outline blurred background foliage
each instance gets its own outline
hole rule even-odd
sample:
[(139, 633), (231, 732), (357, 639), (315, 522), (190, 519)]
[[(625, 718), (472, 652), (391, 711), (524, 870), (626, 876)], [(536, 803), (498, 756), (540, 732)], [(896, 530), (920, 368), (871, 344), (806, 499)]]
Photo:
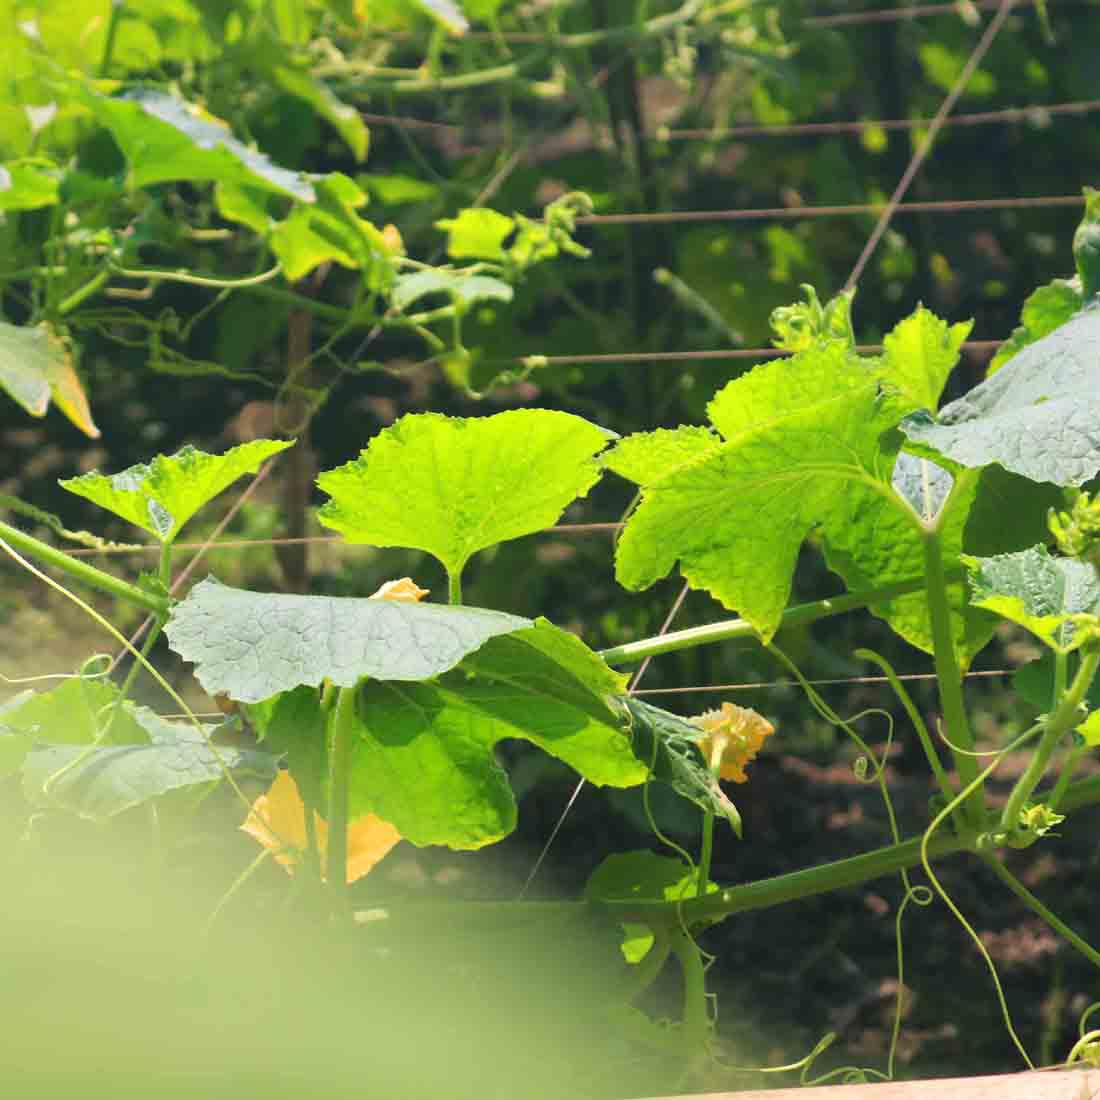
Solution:
[[(58, 320), (102, 435), (92, 440), (52, 410), (43, 421), (0, 399), (0, 490), (60, 514), (66, 523), (132, 542), (134, 531), (105, 528), (55, 481), (96, 467), (110, 472), (189, 442), (211, 450), (266, 434), (302, 434), (304, 446), (241, 511), (224, 538), (322, 533), (303, 510), (302, 477), (352, 459), (376, 432), (410, 410), (479, 415), (522, 404), (569, 409), (622, 434), (701, 420), (710, 395), (751, 360), (597, 362), (587, 357), (766, 347), (769, 313), (812, 283), (824, 300), (842, 288), (877, 216), (797, 217), (801, 208), (881, 203), (891, 193), (997, 4), (965, 1), (931, 5), (865, 0), (232, 0), (0, 0), (0, 163), (42, 173), (61, 203), (0, 201), (0, 320), (17, 326), (49, 316), (113, 262), (109, 277)], [(563, 255), (517, 276), (513, 302), (475, 302), (464, 317), (461, 350), (434, 351), (408, 329), (350, 319), (372, 275), (331, 255), (302, 276), (233, 289), (119, 275), (118, 268), (189, 272), (227, 281), (256, 275), (272, 265), (272, 231), (231, 218), (209, 183), (167, 178), (138, 186), (119, 138), (77, 94), (57, 98), (57, 82), (105, 93), (124, 85), (181, 96), (282, 169), (350, 178), (369, 199), (360, 216), (397, 231), (407, 255), (444, 263), (447, 238), (436, 223), (474, 205), (536, 217), (547, 204), (575, 190), (589, 194), (596, 219), (580, 218), (574, 235), (591, 257)], [(1021, 0), (958, 103), (957, 116), (1017, 109), (1010, 117), (946, 126), (906, 199), (939, 201), (1075, 195), (1100, 181), (1100, 3), (1048, 0), (1049, 26)], [(897, 214), (860, 281), (853, 311), (860, 341), (873, 344), (920, 301), (950, 320), (975, 318), (972, 340), (1007, 338), (1031, 289), (1073, 271), (1069, 245), (1081, 209), (1072, 206)], [(721, 839), (714, 866), (718, 881), (742, 881), (886, 842), (882, 808), (850, 783), (850, 755), (789, 685), (733, 695), (765, 712), (781, 729), (740, 796), (748, 840)], [(706, 941), (721, 957), (715, 983), (758, 999), (777, 1046), (815, 1041), (838, 998), (874, 1014), (878, 1001), (858, 998), (891, 972), (891, 924), (866, 890), (723, 925)], [(464, 588), (468, 603), (548, 616), (600, 648), (657, 632), (681, 586), (675, 577), (640, 595), (615, 585), (610, 534), (555, 532), (503, 545), (473, 561)], [(359, 596), (404, 573), (440, 594), (446, 582), (424, 555), (317, 544), (295, 557), (263, 548), (212, 553), (209, 567), (229, 582)], [(584, 791), (567, 818), (534, 891), (574, 890), (606, 851), (644, 843), (648, 832), (638, 793)], [(507, 882), (523, 878), (570, 796), (575, 779), (546, 756), (505, 748), (522, 806), (520, 831), (497, 853)], [(778, 638), (809, 677), (842, 679), (874, 671), (849, 657), (857, 644), (882, 650), (904, 671), (926, 671), (931, 663), (863, 614)], [(646, 689), (776, 680), (781, 670), (751, 646), (736, 644), (661, 657), (645, 674)], [(964, 1010), (939, 1004), (926, 1028), (938, 1064), (992, 1065), (1008, 1051), (1003, 1033), (959, 1019), (968, 1048), (933, 1029)], [(29, 643), (10, 642), (3, 672), (72, 670), (73, 623), (54, 633), (41, 617)], [(978, 727), (1000, 744), (1027, 715), (995, 679), (972, 686)], [(610, 476), (563, 518), (572, 523), (616, 521), (630, 504), (630, 487)], [(1068, 957), (1048, 990), (1065, 1010), (1052, 1024), (1037, 999), (1024, 1026), (1049, 1038), (1070, 1033), (1076, 962)], [(470, 868), (468, 857), (422, 851), (379, 881), (441, 882)], [(16, 640), (43, 599), (5, 564), (1, 615)], [(599, 222), (603, 215), (759, 209), (779, 212), (756, 220)], [(839, 584), (809, 548), (800, 563), (795, 600), (834, 594)], [(880, 688), (846, 682), (823, 690), (841, 713), (892, 702)], [(815, 944), (796, 976), (815, 983), (821, 999), (801, 999), (786, 960), (811, 920)], [(674, 623), (680, 628), (729, 616), (703, 593), (689, 594)], [(1035, 656), (1009, 631), (977, 663), (997, 669)], [(923, 914), (914, 934), (944, 966), (954, 939)], [(953, 884), (995, 930), (1006, 921), (969, 876)], [(663, 828), (690, 843), (696, 824), (677, 807), (654, 802)], [(907, 832), (924, 820), (927, 793), (902, 786), (899, 809)], [(650, 698), (685, 714), (717, 705), (720, 695), (702, 692)], [(967, 354), (951, 384), (950, 397), (982, 378), (989, 355)], [(267, 219), (289, 219), (290, 199), (277, 193), (262, 201)], [(918, 761), (902, 740), (894, 762), (899, 783)], [(1067, 856), (1071, 877), (1097, 858), (1089, 845)], [(861, 124), (816, 133), (785, 129), (809, 122)], [(983, 1013), (992, 1008), (977, 963), (972, 976)], [(112, 558), (107, 566), (137, 574), (133, 558)], [(935, 698), (916, 687), (920, 707), (934, 712)]]

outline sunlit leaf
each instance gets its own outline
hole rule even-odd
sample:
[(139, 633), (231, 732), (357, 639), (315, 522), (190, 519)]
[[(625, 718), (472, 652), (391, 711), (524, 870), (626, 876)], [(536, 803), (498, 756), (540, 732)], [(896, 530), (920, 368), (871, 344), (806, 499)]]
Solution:
[(304, 175), (278, 166), (263, 154), (248, 147), (234, 137), (227, 124), (186, 101), (153, 89), (138, 88), (110, 97), (85, 90), (79, 93), (98, 121), (109, 130), (129, 164), (129, 186), (139, 188), (162, 182), (184, 180), (192, 183), (206, 181), (234, 184), (288, 195), (310, 204), (315, 199), (314, 187)]
[(37, 417), (45, 416), (51, 398), (74, 425), (91, 438), (99, 438), (100, 432), (92, 420), (88, 402), (65, 343), (55, 336), (47, 325), (43, 324), (33, 328), (16, 326), (0, 321), (0, 387), (30, 414)]
[(400, 276), (395, 283), (391, 299), (396, 308), (403, 310), (416, 301), (428, 295), (445, 295), (451, 298), (463, 309), (478, 301), (494, 300), (510, 302), (514, 294), (512, 287), (499, 279), (482, 275), (466, 275), (435, 269)]
[(607, 444), (611, 433), (578, 417), (554, 410), (518, 409), (482, 418), (456, 419), (433, 413), (406, 416), (376, 436), (356, 460), (318, 476), (317, 483), (332, 499), (317, 512), (319, 521), (352, 542), (423, 549), (438, 558), (452, 575), (458, 575), (473, 553), (501, 542), (535, 532), (556, 522), (567, 505), (587, 492), (601, 474), (593, 456)]
[(54, 166), (36, 160), (32, 161), (13, 161), (0, 165), (0, 211), (30, 210), (56, 204), (59, 199), (59, 173)]
[(352, 686), (365, 676), (381, 680), (418, 680), (440, 675), (492, 637), (530, 626), (530, 620), (495, 611), (388, 600), (256, 593), (228, 587), (210, 577), (193, 588), (186, 598), (175, 606), (166, 629), (173, 650), (196, 665), (196, 676), (207, 692), (254, 704), (302, 685), (315, 686), (327, 679), (340, 686)]
[(487, 208), (464, 209), (455, 218), (438, 220), (436, 226), (448, 232), (447, 252), (450, 257), (456, 259), (482, 259), (503, 261), (507, 258), (502, 244), (515, 227), (514, 219)]
[(991, 361), (987, 373), (992, 375), (1021, 350), (1045, 336), (1070, 319), (1083, 305), (1083, 297), (1078, 280), (1055, 279), (1049, 284), (1035, 290), (1024, 302), (1021, 313), (1021, 323), (1001, 346)]
[(1077, 648), (1088, 636), (1087, 620), (1100, 614), (1100, 579), (1092, 566), (1072, 559), (1052, 557), (1043, 544), (1020, 552), (995, 557), (966, 559), (975, 603), (1021, 625), (1054, 650), (1064, 653)]
[(719, 447), (722, 440), (710, 429), (705, 427), (683, 426), (676, 429), (660, 429), (650, 432), (633, 434), (617, 442), (603, 460), (607, 468), (638, 485), (647, 485), (656, 482), (677, 468)]
[(158, 455), (150, 464), (137, 464), (111, 476), (96, 471), (58, 482), (66, 489), (93, 502), (151, 533), (163, 544), (173, 541), (183, 526), (198, 510), (245, 474), (254, 473), (267, 458), (293, 445), (293, 441), (256, 440), (235, 447), (220, 455), (212, 455), (188, 445), (171, 456)]

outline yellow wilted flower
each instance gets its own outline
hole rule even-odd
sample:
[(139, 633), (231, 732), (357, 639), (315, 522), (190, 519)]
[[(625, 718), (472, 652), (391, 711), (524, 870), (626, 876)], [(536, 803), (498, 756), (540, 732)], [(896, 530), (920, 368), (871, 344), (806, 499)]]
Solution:
[[(242, 829), (274, 854), (275, 859), (292, 874), (308, 845), (305, 823), (306, 809), (295, 782), (288, 771), (280, 771), (269, 790), (255, 801)], [(396, 828), (373, 814), (369, 814), (348, 826), (347, 882), (351, 883), (368, 873), (402, 839)], [(326, 862), (328, 823), (314, 810), (314, 830), (322, 868)]]
[(431, 591), (421, 588), (410, 578), (406, 577), (398, 580), (387, 581), (369, 598), (376, 599), (388, 599), (409, 602), (418, 602)]
[(720, 779), (741, 783), (748, 781), (744, 768), (757, 754), (767, 737), (774, 733), (774, 726), (754, 710), (726, 702), (717, 710), (709, 711), (688, 720), (705, 732), (698, 744), (711, 769), (717, 768)]

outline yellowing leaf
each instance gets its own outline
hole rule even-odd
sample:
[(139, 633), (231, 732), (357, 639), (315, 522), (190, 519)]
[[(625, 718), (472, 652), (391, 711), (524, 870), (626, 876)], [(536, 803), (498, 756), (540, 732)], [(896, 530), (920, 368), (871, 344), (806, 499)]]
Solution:
[(712, 768), (720, 761), (719, 778), (739, 783), (748, 781), (744, 768), (757, 754), (767, 737), (774, 733), (774, 726), (754, 710), (727, 702), (719, 709), (695, 717), (689, 720), (704, 731), (704, 736), (697, 744)]
[[(288, 771), (280, 771), (268, 792), (257, 799), (241, 829), (275, 854), (274, 858), (292, 874), (300, 861), (308, 847), (305, 822), (306, 809), (294, 780)], [(351, 883), (367, 874), (402, 839), (394, 826), (369, 813), (348, 826), (347, 882)], [(314, 810), (314, 830), (321, 866), (325, 867), (328, 833), (328, 823)]]

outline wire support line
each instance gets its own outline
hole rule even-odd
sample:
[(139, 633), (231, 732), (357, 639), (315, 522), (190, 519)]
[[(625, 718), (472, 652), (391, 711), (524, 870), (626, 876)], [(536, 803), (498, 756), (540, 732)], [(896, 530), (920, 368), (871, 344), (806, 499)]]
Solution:
[[(518, 363), (529, 366), (558, 366), (588, 363), (630, 363), (712, 361), (748, 359), (772, 359), (792, 356), (793, 352), (772, 347), (756, 347), (673, 352), (634, 352), (579, 354), (556, 356), (531, 356), (515, 360), (506, 360), (501, 363)], [(961, 350), (983, 354), (993, 353), (1002, 346), (1004, 340), (979, 340), (963, 342)], [(880, 344), (857, 345), (855, 351), (861, 354), (877, 354), (882, 352), (884, 346)]]
[[(663, 695), (784, 688), (798, 688), (798, 683), (792, 679), (764, 682), (753, 682), (689, 686), (683, 687), (645, 689), (633, 691), (637, 695)], [(810, 686), (831, 686), (888, 684), (890, 680), (884, 675), (806, 680)], [(992, 678), (1015, 674), (1015, 669), (969, 671), (962, 675), (964, 679)], [(897, 675), (898, 681), (936, 681), (936, 673), (911, 673)]]
[[(798, 219), (828, 217), (847, 217), (885, 213), (890, 204), (880, 203), (713, 210), (587, 215), (575, 219), (578, 225), (672, 224), (684, 222), (707, 222)], [(892, 207), (891, 214), (909, 214), (922, 213), (945, 214), (1016, 209), (1079, 207), (1084, 205), (1083, 195), (1062, 195), (962, 200), (940, 200), (901, 202)]]
[[(177, 550), (194, 550), (212, 552), (223, 550), (242, 550), (265, 547), (326, 544), (350, 547), (358, 544), (346, 542), (342, 536), (307, 536), (296, 537), (261, 539), (232, 539), (209, 542), (174, 543), (173, 548)], [(77, 547), (66, 552), (71, 556), (84, 557), (146, 553), (160, 554), (160, 544), (111, 544), (100, 547)], [(535, 533), (575, 535), (611, 533), (621, 530), (624, 524), (620, 522), (594, 522), (590, 523), (567, 523), (555, 525)]]
[(1001, 0), (996, 14), (979, 38), (961, 72), (942, 103), (879, 217), (843, 288), (849, 290), (855, 287), (923, 164), (931, 152), (941, 129), (1015, 6), (1017, 0)]
[[(815, 135), (846, 134), (860, 135), (874, 129), (889, 131), (911, 131), (930, 126), (932, 118), (884, 119), (846, 120), (764, 125), (750, 124), (716, 128), (657, 128), (648, 135), (661, 141), (697, 140), (748, 139)], [(1084, 100), (1045, 105), (1033, 105), (954, 115), (944, 120), (943, 127), (961, 127), (1022, 122), (1038, 126), (1044, 125), (1052, 117), (1067, 115), (1083, 116), (1100, 109), (1100, 100)]]
[[(960, 17), (964, 5), (957, 0), (946, 3), (932, 3), (859, 12), (828, 14), (807, 17), (802, 20), (802, 25), (820, 28), (851, 26), (859, 26), (946, 16)], [(969, 0), (970, 6), (976, 9), (988, 11), (998, 9), (1001, 0)], [(1034, 7), (1038, 0), (1019, 0), (1018, 7)]]

